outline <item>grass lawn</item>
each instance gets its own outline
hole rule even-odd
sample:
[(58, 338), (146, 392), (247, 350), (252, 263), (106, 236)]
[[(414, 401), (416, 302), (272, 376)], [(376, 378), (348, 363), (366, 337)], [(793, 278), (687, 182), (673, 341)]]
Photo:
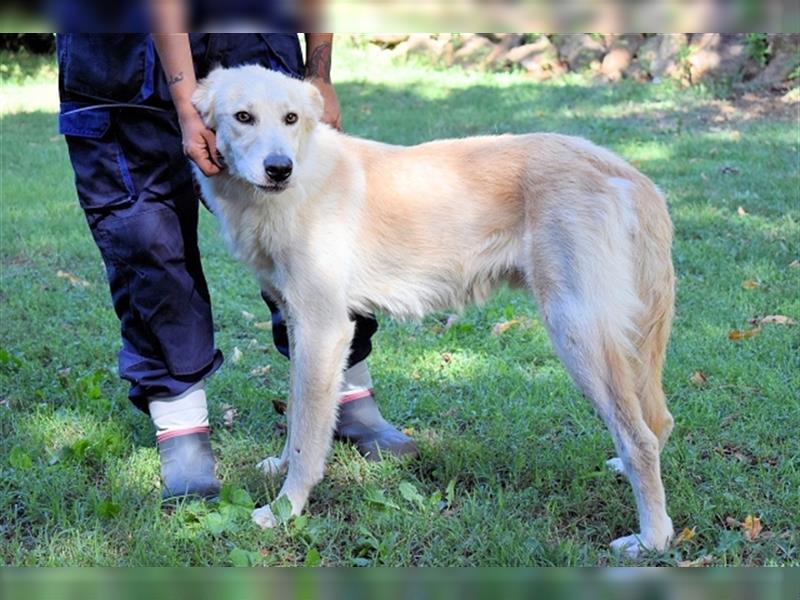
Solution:
[[(336, 445), (304, 516), (265, 532), (249, 522), (249, 507), (272, 500), (279, 484), (256, 473), (255, 462), (281, 449), (286, 423), (271, 404), (287, 395), (287, 363), (271, 346), (266, 313), (253, 278), (227, 254), (211, 214), (201, 215), (202, 253), (214, 303), (218, 345), (230, 360), (209, 383), (212, 439), (225, 489), (219, 504), (189, 503), (167, 512), (159, 506), (158, 463), (151, 423), (127, 403), (127, 386), (115, 375), (119, 335), (100, 258), (77, 203), (64, 141), (56, 132), (55, 73), (49, 61), (27, 60), (16, 70), (8, 56), (0, 58), (3, 87), (0, 222), (0, 563), (7, 565), (552, 565), (620, 565), (607, 543), (638, 528), (630, 485), (603, 467), (613, 453), (612, 440), (558, 363), (528, 295), (504, 290), (485, 306), (467, 310), (454, 325), (445, 328), (446, 314), (402, 325), (383, 318), (370, 362), (383, 412), (417, 438), (421, 456), (413, 462), (365, 463), (350, 446)], [(683, 562), (716, 565), (799, 564), (800, 526), (800, 327), (776, 323), (751, 326), (750, 319), (779, 314), (800, 321), (800, 143), (797, 108), (775, 99), (717, 100), (701, 89), (681, 90), (669, 84), (598, 86), (578, 77), (536, 84), (517, 74), (488, 74), (391, 64), (383, 57), (341, 45), (335, 54), (335, 73), (348, 133), (401, 144), (481, 133), (550, 131), (581, 135), (617, 151), (653, 179), (667, 194), (676, 231), (677, 313), (665, 372), (665, 387), (677, 426), (661, 460), (668, 504), (677, 532), (691, 530), (668, 553), (645, 557), (644, 565), (673, 565)], [(499, 336), (491, 333), (497, 322), (521, 320)], [(732, 341), (728, 332), (752, 330), (755, 335)]]

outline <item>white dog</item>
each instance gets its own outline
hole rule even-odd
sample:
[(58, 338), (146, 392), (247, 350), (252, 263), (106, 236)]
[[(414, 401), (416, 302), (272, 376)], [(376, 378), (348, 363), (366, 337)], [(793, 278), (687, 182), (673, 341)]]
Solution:
[[(322, 479), (336, 418), (338, 393), (353, 327), (347, 314), (382, 311), (396, 316), (418, 318), (432, 311), (483, 301), (500, 282), (527, 287), (534, 295), (556, 351), (570, 375), (607, 425), (620, 457), (609, 462), (628, 476), (638, 506), (640, 533), (616, 539), (611, 546), (631, 557), (643, 549), (664, 550), (673, 534), (660, 473), (660, 452), (674, 424), (661, 387), (662, 365), (673, 312), (674, 278), (670, 255), (672, 228), (663, 197), (647, 178), (617, 156), (582, 139), (551, 134), (507, 135), (430, 142), (409, 148), (349, 137), (319, 123), (324, 102), (312, 85), (255, 66), (213, 71), (199, 86), (193, 99), (208, 126), (216, 130), (218, 147), (228, 163), (226, 172), (208, 179), (198, 173), (205, 196), (213, 203), (235, 254), (254, 271), (262, 288), (278, 302), (289, 326), (292, 362), (287, 442), (281, 456), (259, 463), (269, 473), (289, 472), (278, 497), (287, 496), (295, 516), (302, 512), (313, 486)], [(272, 511), (266, 506), (255, 510), (252, 517), (265, 528), (276, 524)]]

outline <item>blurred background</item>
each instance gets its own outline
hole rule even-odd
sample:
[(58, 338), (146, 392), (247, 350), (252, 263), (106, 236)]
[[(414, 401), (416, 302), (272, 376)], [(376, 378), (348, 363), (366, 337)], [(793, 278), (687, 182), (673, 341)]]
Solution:
[[(800, 4), (788, 0), (625, 0), (548, 2), (544, 0), (298, 0), (273, 0), (267, 3), (250, 0), (192, 0), (187, 15), (187, 29), (212, 31), (275, 30), (277, 14), (285, 25), (285, 18), (293, 19), (302, 31), (436, 31), (469, 30), (498, 31), (518, 30), (571, 32), (590, 31), (692, 31), (742, 32), (756, 30), (788, 33), (797, 32), (800, 26)], [(69, 30), (92, 31), (140, 31), (148, 27), (141, 16), (146, 0), (126, 0), (110, 3), (100, 0), (11, 0), (0, 7), (0, 31), (66, 30), (64, 24), (70, 24)], [(163, 6), (183, 0), (156, 0)]]

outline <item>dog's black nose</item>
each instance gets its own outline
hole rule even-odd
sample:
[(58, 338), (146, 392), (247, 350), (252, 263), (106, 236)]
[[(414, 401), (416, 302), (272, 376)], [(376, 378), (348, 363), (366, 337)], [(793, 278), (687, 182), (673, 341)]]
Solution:
[(287, 156), (280, 154), (270, 154), (264, 161), (264, 165), (267, 176), (274, 182), (282, 182), (289, 178), (292, 172), (293, 166), (292, 160)]

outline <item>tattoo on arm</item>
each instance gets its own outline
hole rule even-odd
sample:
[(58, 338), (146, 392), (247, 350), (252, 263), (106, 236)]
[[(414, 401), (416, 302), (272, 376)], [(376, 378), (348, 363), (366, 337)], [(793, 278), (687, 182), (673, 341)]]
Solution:
[(314, 48), (308, 57), (305, 69), (305, 74), (307, 78), (311, 78), (315, 77), (321, 79), (327, 83), (331, 83), (330, 75), (332, 46), (330, 42), (324, 42)]
[(183, 80), (184, 78), (184, 74), (182, 71), (175, 75), (171, 75), (168, 79), (168, 86), (171, 86)]

